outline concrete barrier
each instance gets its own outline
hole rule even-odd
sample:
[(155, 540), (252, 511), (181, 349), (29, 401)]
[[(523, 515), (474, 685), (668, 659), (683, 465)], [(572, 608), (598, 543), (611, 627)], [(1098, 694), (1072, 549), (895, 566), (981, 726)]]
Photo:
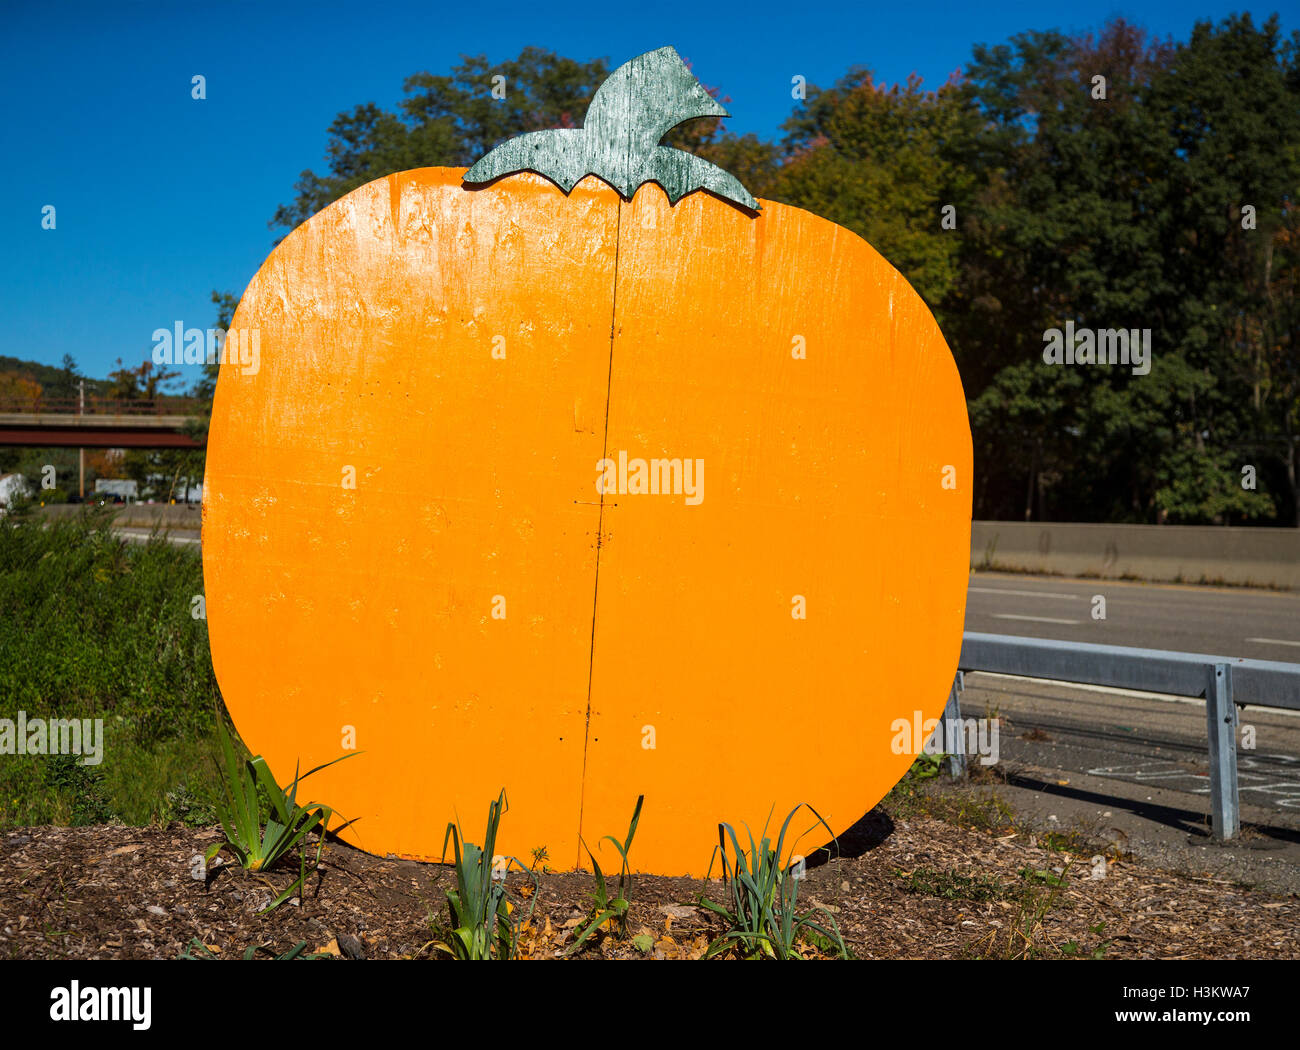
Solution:
[(1198, 526), (1169, 526), (975, 521), (972, 525), (971, 565), (976, 568), (1107, 578), (1124, 578), (1193, 583), (1223, 583), (1287, 589), (1300, 589), (1300, 529)]

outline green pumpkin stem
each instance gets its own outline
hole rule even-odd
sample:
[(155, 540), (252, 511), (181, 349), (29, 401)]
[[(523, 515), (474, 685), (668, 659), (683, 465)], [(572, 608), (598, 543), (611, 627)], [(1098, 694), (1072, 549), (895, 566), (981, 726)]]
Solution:
[(685, 121), (701, 117), (728, 115), (725, 109), (711, 97), (671, 46), (638, 56), (618, 68), (597, 88), (582, 128), (530, 132), (504, 142), (476, 162), (463, 177), (466, 183), (486, 183), (516, 172), (531, 171), (549, 178), (567, 193), (587, 174), (599, 176), (628, 200), (645, 182), (657, 182), (673, 204), (691, 191), (706, 190), (755, 212), (759, 204), (733, 175), (698, 156), (658, 144), (667, 133)]

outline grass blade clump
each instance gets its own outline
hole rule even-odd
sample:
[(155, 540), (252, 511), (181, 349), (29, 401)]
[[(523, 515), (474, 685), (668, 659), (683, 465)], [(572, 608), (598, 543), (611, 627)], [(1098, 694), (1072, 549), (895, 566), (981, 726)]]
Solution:
[(710, 944), (703, 957), (711, 958), (734, 948), (743, 958), (804, 959), (802, 949), (808, 945), (845, 959), (850, 955), (831, 913), (823, 906), (799, 913), (797, 903), (799, 878), (793, 873), (791, 858), (785, 855), (785, 840), (791, 821), (801, 808), (808, 808), (821, 826), (835, 839), (829, 826), (812, 807), (802, 802), (785, 817), (775, 847), (767, 835), (767, 823), (757, 844), (747, 826), (749, 850), (743, 849), (732, 825), (719, 823), (719, 844), (713, 858), (721, 856), (724, 883), (730, 892), (727, 905), (700, 898), (700, 905), (724, 919), (728, 930)]
[[(519, 928), (529, 919), (536, 904), (537, 876), (516, 857), (497, 858), (495, 852), (497, 834), (501, 818), (508, 807), (504, 788), (497, 801), (490, 804), (487, 827), (482, 848), (466, 839), (458, 823), (448, 822), (441, 859), (445, 862), (448, 841), (453, 845), (456, 888), (447, 892), (451, 924), (448, 942), (437, 945), (456, 959), (470, 961), (514, 959), (517, 955)], [(511, 864), (516, 864), (534, 883), (533, 902), (526, 917), (520, 920), (519, 911), (508, 892), (506, 878)]]
[[(295, 769), (295, 777), (287, 788), (281, 789), (264, 758), (258, 756), (241, 760), (223, 720), (218, 717), (218, 732), (223, 762), (222, 781), (224, 800), (217, 805), (218, 816), (226, 841), (214, 844), (206, 851), (205, 861), (210, 863), (222, 849), (230, 852), (244, 869), (261, 873), (273, 867), (283, 858), (297, 849), (300, 861), (300, 876), (262, 910), (270, 911), (302, 889), (305, 884), (308, 837), (313, 833), (318, 834), (316, 865), (320, 862), (327, 829), (336, 812), (331, 807), (317, 802), (297, 803), (298, 784), (314, 773), (361, 753), (352, 753), (315, 767), (301, 776)], [(264, 822), (259, 790), (270, 806)]]
[(575, 952), (598, 930), (611, 921), (614, 925), (616, 939), (623, 940), (627, 933), (627, 916), (630, 905), (631, 873), (628, 856), (637, 828), (645, 796), (638, 796), (626, 838), (621, 842), (612, 835), (606, 835), (601, 841), (610, 841), (619, 853), (621, 865), (616, 892), (611, 900), (606, 879), (595, 856), (589, 848), (583, 843), (592, 861), (596, 883), (593, 908), (588, 924), (578, 934), (572, 946), (566, 951), (566, 955)]

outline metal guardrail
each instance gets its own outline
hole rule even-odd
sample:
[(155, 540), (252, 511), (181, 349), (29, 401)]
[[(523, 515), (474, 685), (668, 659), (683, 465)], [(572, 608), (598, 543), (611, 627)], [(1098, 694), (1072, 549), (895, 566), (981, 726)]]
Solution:
[[(1234, 838), (1240, 830), (1236, 755), (1237, 707), (1251, 705), (1300, 710), (1300, 664), (968, 632), (964, 634), (959, 669), (942, 723), (946, 734), (950, 719), (959, 719), (963, 672), (979, 671), (1075, 683), (1108, 686), (1205, 699), (1209, 753), (1212, 832), (1216, 839)], [(954, 754), (954, 775), (964, 770), (964, 757)]]

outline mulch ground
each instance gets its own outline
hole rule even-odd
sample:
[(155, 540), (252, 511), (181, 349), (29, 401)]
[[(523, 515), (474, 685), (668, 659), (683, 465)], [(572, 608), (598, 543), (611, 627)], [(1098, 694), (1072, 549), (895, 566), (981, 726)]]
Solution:
[[(923, 817), (895, 824), (878, 812), (841, 840), (846, 855), (809, 869), (798, 901), (829, 908), (852, 951), (858, 958), (947, 958), (1031, 955), (1042, 958), (1300, 958), (1300, 899), (1272, 896), (1215, 879), (1169, 874), (1119, 858), (1097, 879), (1090, 859), (1047, 851), (1024, 833), (1000, 837)], [(258, 909), (295, 877), (297, 870), (260, 875), (225, 866), (195, 879), (191, 860), (219, 837), (218, 831), (172, 826), (35, 827), (0, 834), (0, 958), (177, 958), (184, 952), (239, 959), (254, 944), (280, 953), (305, 940), (308, 951), (354, 958), (445, 958), (433, 943), (446, 916), (445, 889), (454, 879), (449, 867), (375, 857), (331, 843), (301, 900), (261, 914)], [(698, 958), (722, 929), (717, 919), (696, 905), (700, 895), (725, 900), (721, 882), (636, 876), (629, 925), (642, 947), (607, 936), (593, 938), (574, 958)], [(575, 927), (590, 910), (590, 875), (542, 873), (531, 920), (521, 939), (525, 958), (552, 958), (572, 944)], [(526, 880), (512, 874), (509, 885), (520, 894), (530, 891)]]

